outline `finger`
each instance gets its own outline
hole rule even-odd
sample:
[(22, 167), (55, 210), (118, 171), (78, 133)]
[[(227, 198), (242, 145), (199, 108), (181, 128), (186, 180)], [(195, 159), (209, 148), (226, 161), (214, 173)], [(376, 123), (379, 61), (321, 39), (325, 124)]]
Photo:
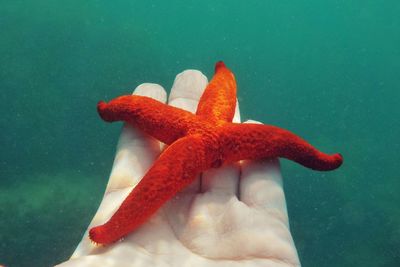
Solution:
[[(283, 185), (279, 161), (277, 158), (261, 161), (243, 161), (242, 165), (240, 187), (240, 200), (251, 207), (263, 209), (279, 219), (283, 222), (288, 225), (288, 219), (286, 203), (283, 189)], [(251, 121), (253, 123), (259, 123), (255, 121)]]
[[(128, 124), (124, 125), (118, 144), (116, 155), (106, 190), (106, 193), (120, 189), (134, 186), (138, 183), (160, 152), (160, 145), (158, 141)], [(134, 91), (133, 94), (138, 95), (147, 96), (164, 103), (166, 102), (166, 92), (160, 85), (148, 83), (140, 84)]]
[[(194, 113), (196, 112), (197, 106), (200, 98), (204, 90), (208, 83), (207, 77), (198, 70), (186, 70), (176, 76), (175, 80), (170, 92), (168, 104), (172, 106), (184, 109)], [(193, 181), (194, 182), (181, 191), (180, 194), (191, 193), (197, 193), (200, 191), (200, 187), (201, 179), (200, 181), (200, 174), (199, 177)]]
[[(232, 164), (219, 169), (212, 169), (204, 172), (202, 176), (201, 187), (201, 192), (208, 192), (212, 194), (216, 194), (223, 195), (230, 197), (238, 194), (238, 188), (240, 173), (240, 169), (238, 164)], [(238, 101), (236, 101), (235, 116), (234, 114), (233, 122), (240, 123), (240, 113)]]
[(175, 80), (170, 93), (168, 103), (169, 105), (184, 109), (193, 113), (197, 112), (196, 111), (199, 100), (204, 90), (208, 83), (207, 77), (198, 70), (186, 70), (176, 76)]

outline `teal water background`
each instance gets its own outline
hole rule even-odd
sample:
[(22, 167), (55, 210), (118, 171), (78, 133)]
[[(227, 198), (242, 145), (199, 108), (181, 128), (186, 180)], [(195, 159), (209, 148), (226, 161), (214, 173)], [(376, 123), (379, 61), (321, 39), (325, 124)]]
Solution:
[(96, 101), (128, 93), (139, 84), (145, 82), (157, 82), (169, 90), (176, 74), (187, 68), (201, 69), (210, 79), (215, 61), (223, 60), (235, 73), (238, 83), (238, 94), (243, 120), (253, 119), (292, 130), (325, 152), (342, 152), (346, 163), (334, 172), (315, 172), (283, 159), (282, 166), (292, 233), (303, 266), (336, 266), (391, 267), (400, 266), (400, 185), (399, 174), (400, 124), (400, 4), (398, 0), (376, 1), (369, 0), (233, 1), (108, 1), (0, 0), (0, 128), (0, 263), (9, 266), (49, 266), (67, 259), (81, 238), (101, 199), (112, 163), (121, 124), (105, 124), (96, 113)]

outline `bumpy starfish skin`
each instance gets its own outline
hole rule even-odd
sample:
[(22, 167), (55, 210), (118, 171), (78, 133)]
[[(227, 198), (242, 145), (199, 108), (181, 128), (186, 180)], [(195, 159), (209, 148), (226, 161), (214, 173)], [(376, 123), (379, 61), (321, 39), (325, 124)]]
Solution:
[(150, 98), (142, 96), (121, 96), (107, 103), (99, 101), (98, 112), (105, 121), (125, 121), (163, 142), (170, 145), (163, 152), (140, 182), (131, 192), (108, 222), (100, 226), (92, 228), (89, 233), (91, 240), (100, 244), (108, 244), (117, 241), (134, 230), (142, 224), (168, 200), (194, 180), (197, 174), (210, 168), (218, 167), (225, 163), (248, 159), (258, 159), (280, 157), (289, 159), (311, 169), (324, 171), (338, 168), (342, 163), (342, 156), (338, 154), (329, 155), (319, 151), (304, 140), (289, 131), (274, 126), (258, 124), (239, 124), (231, 122), (234, 115), (236, 102), (236, 83), (233, 73), (221, 62), (217, 62), (215, 70), (215, 75), (205, 90), (198, 105), (196, 115), (181, 109), (166, 105)]

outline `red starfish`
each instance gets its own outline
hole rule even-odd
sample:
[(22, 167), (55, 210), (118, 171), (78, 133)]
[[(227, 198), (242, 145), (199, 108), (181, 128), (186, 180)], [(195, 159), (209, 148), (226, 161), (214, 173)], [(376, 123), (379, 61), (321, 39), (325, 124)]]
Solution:
[(215, 75), (204, 91), (197, 108), (196, 114), (161, 103), (148, 97), (140, 96), (121, 96), (107, 103), (99, 102), (98, 111), (103, 120), (110, 122), (117, 121), (125, 121), (141, 129), (148, 134), (169, 145), (162, 153), (147, 173), (131, 192), (108, 222), (100, 226), (92, 228), (89, 233), (90, 239), (96, 243), (103, 244), (113, 243), (133, 231), (142, 224), (166, 202), (195, 179), (196, 175), (210, 168), (216, 168), (226, 163), (242, 160), (283, 157), (315, 170), (330, 170), (338, 168), (342, 163), (342, 156), (338, 154), (328, 155), (321, 152), (299, 137), (288, 131), (274, 126), (258, 124), (240, 124), (231, 122), (234, 115), (236, 102), (236, 83), (233, 73), (221, 62), (217, 62), (215, 69)]

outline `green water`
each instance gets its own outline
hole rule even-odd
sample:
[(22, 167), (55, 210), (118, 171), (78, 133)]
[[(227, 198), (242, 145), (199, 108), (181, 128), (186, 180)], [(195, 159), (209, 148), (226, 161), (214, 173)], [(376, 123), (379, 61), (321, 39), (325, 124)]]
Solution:
[(121, 124), (107, 124), (101, 121), (96, 112), (96, 101), (128, 93), (141, 82), (157, 82), (169, 90), (176, 74), (185, 69), (196, 68), (211, 77), (214, 63), (222, 59), (236, 74), (243, 120), (254, 119), (291, 130), (302, 136), (324, 151), (343, 153), (346, 162), (339, 170), (325, 173), (311, 171), (291, 162), (283, 161), (282, 168), (292, 233), (303, 266), (337, 266), (390, 267), (400, 266), (400, 178), (398, 173), (400, 124), (400, 4), (398, 0), (376, 1), (369, 0), (235, 1), (110, 1), (0, 0), (0, 128), (0, 263), (9, 266), (50, 266), (65, 260), (71, 255), (98, 206), (110, 171)]

